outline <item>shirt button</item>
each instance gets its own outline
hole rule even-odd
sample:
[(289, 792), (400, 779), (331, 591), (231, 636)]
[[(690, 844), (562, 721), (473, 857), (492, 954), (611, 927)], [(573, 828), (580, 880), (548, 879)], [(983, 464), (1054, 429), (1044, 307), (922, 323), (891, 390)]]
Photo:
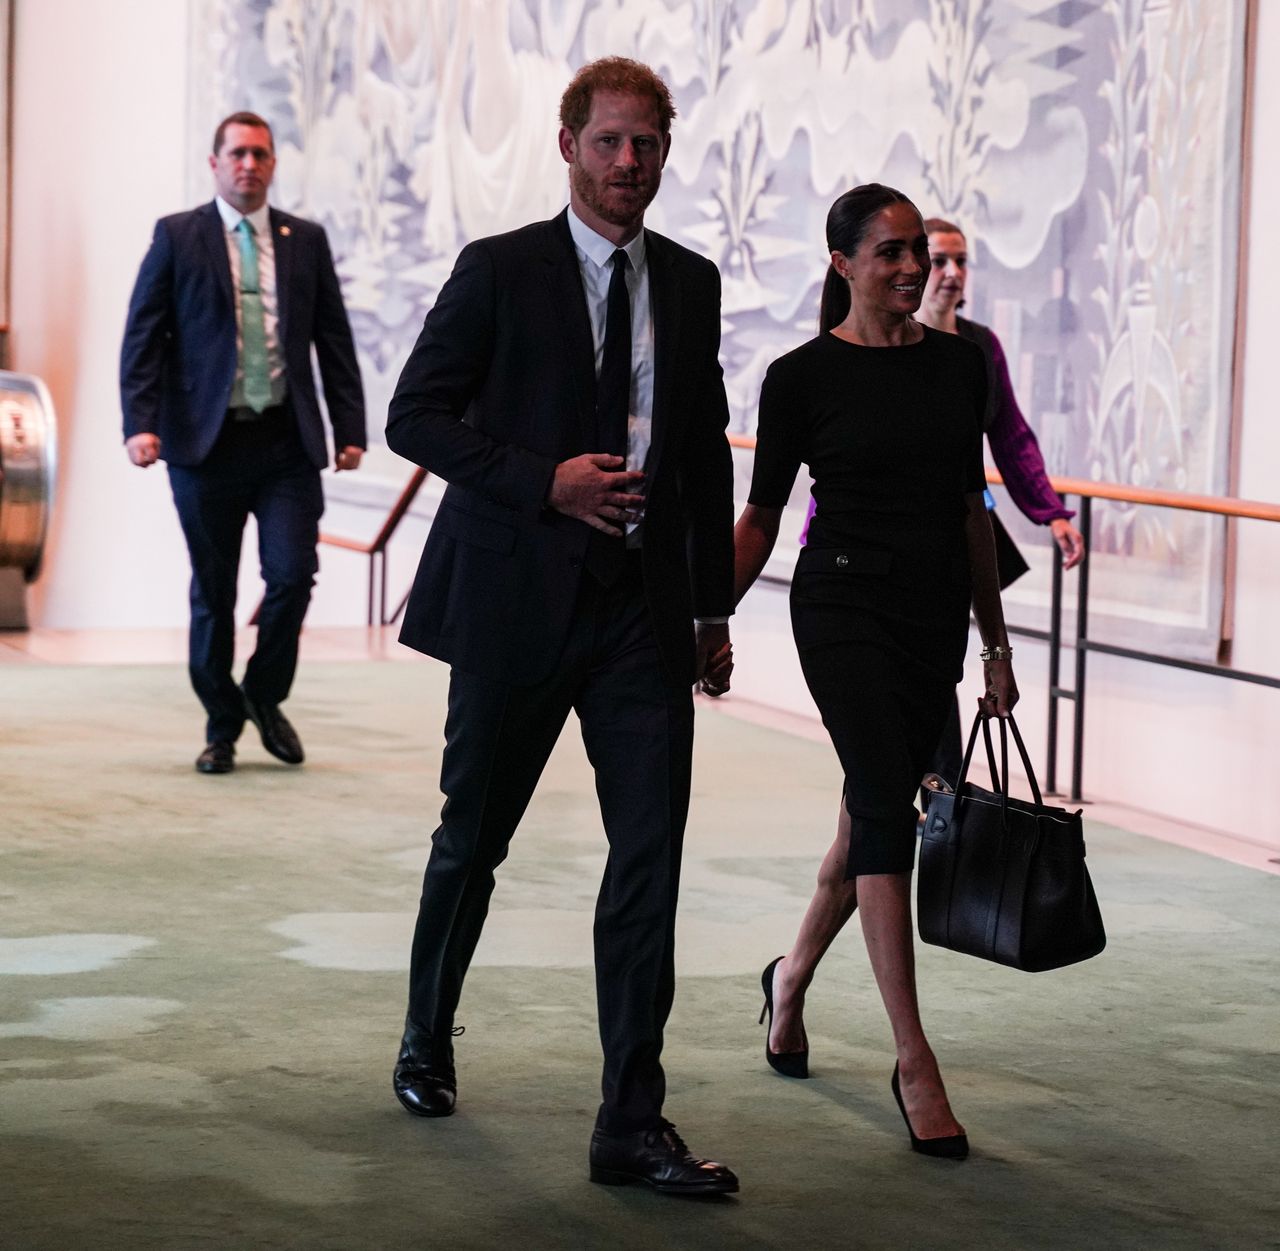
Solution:
[(582, 560), (577, 558), (571, 558), (569, 562), (571, 569), (578, 569), (582, 567)]
[(842, 553), (836, 556), (835, 560), (836, 566), (842, 568), (848, 566), (849, 562), (849, 557), (845, 554)]

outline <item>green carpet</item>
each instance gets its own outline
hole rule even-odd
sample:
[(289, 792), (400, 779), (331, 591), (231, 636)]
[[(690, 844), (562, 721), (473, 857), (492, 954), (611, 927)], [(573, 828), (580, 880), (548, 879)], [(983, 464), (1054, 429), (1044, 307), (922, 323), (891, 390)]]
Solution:
[(830, 749), (701, 710), (680, 930), (680, 985), (668, 1035), (669, 1113), (696, 1151), (730, 1162), (743, 1179), (737, 1199), (702, 1203), (589, 1185), (584, 1165), (600, 1070), (590, 961), (591, 911), (604, 848), (585, 760), (575, 734), (562, 741), (508, 859), (460, 1013), (458, 1115), (424, 1123), (398, 1109), (388, 1079), (403, 1012), (408, 943), (437, 797), (445, 671), (425, 662), (310, 665), (288, 706), (310, 754), (301, 771), (271, 762), (249, 730), (235, 775), (210, 778), (192, 772), (202, 721), (179, 668), (6, 667), (2, 682), (0, 890), (0, 1247), (26, 1248), (792, 1247), (1189, 1248), (1277, 1246), (1276, 1150), (1280, 1143), (1276, 879), (1096, 824), (1088, 827), (1090, 860), (1111, 936), (1106, 954), (1075, 969), (1028, 976), (927, 947), (918, 954), (926, 1022), (975, 1152), (961, 1166), (913, 1156), (888, 1086), (893, 1051), (855, 924), (831, 953), (808, 1000), (814, 1081), (786, 1082), (763, 1066), (758, 981), (762, 965), (789, 945), (832, 828), (840, 781)]

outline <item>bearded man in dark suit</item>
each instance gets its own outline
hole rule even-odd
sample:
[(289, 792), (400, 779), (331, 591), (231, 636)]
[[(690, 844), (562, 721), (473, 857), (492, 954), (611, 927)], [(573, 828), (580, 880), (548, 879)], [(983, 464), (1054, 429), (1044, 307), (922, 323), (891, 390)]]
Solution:
[(555, 219), (467, 245), (425, 323), (390, 404), (387, 438), (392, 449), (447, 481), (409, 601), (401, 641), (452, 665), (441, 784), (446, 800), (428, 864), (412, 951), (407, 1023), (394, 1075), (395, 1094), (410, 1112), (446, 1116), (455, 1109), (454, 1020), (464, 978), (485, 920), (498, 866), (571, 710), (577, 713), (594, 773), (609, 851), (594, 926), (597, 1001), (604, 1056), (603, 1097), (590, 1147), (590, 1177), (605, 1184), (646, 1183), (665, 1193), (736, 1192), (739, 1182), (727, 1167), (692, 1155), (662, 1113), (666, 1083), (659, 1055), (674, 991), (674, 926), (693, 737), (692, 685), (718, 695), (728, 686), (728, 619), (733, 607), (732, 472), (719, 348), (720, 285), (714, 264), (642, 226), (669, 149), (673, 103), (662, 79), (637, 62), (612, 57), (582, 68), (562, 97), (559, 148), (570, 172), (570, 206)]
[[(299, 636), (318, 566), (316, 550), (324, 501), (320, 473), (329, 460), (310, 356), (314, 346), (322, 377), (338, 470), (356, 470), (366, 444), (364, 401), (352, 337), (324, 228), (266, 206), (276, 160), (270, 126), (254, 113), (236, 113), (218, 125), (209, 161), (217, 193), (213, 203), (160, 219), (138, 276), (128, 311), (120, 371), (126, 452), (142, 469), (164, 459), (192, 565), (189, 673), (207, 715), (205, 746), (195, 764), (202, 773), (223, 774), (234, 769), (236, 743), (247, 717), (256, 723), (267, 751), (288, 764), (301, 764), (305, 754), (295, 730), (281, 710), (296, 671)], [(232, 676), (236, 587), (243, 530), (250, 513), (256, 517), (265, 596), (258, 617), (258, 638), (239, 687)]]

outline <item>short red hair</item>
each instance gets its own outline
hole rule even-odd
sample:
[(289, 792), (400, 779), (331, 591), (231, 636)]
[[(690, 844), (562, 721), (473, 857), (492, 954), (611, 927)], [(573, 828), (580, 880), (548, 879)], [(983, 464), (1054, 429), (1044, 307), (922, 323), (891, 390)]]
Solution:
[(560, 103), (560, 123), (576, 136), (586, 124), (590, 116), (594, 93), (600, 91), (650, 98), (655, 106), (661, 133), (667, 135), (676, 111), (670, 92), (663, 80), (648, 66), (628, 58), (613, 56), (590, 62), (579, 69), (563, 94)]

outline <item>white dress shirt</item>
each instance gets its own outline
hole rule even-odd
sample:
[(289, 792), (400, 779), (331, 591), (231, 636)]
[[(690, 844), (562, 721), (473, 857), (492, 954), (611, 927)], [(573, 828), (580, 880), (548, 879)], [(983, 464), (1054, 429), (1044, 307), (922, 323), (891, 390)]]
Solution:
[[(626, 276), (631, 312), (631, 378), (626, 466), (627, 470), (643, 470), (651, 443), (654, 376), (654, 347), (649, 275), (646, 258), (644, 233), (642, 229), (634, 239), (623, 247), (630, 261)], [(612, 258), (617, 246), (584, 224), (570, 206), (568, 222), (578, 259), (593, 337), (595, 369), (598, 379), (602, 363), (609, 283), (612, 275)], [(627, 532), (631, 537), (638, 523), (628, 523)], [(638, 535), (628, 546), (638, 546)]]
[[(630, 260), (626, 278), (630, 302), (632, 335), (627, 470), (644, 470), (651, 443), (655, 356), (650, 287), (643, 228), (623, 249)], [(602, 363), (609, 283), (612, 275), (612, 257), (618, 246), (583, 223), (569, 206), (568, 222), (579, 264), (593, 338), (595, 370), (598, 379)], [(631, 548), (642, 546), (641, 523), (627, 523), (627, 546)], [(699, 624), (724, 624), (728, 617), (698, 617)]]
[(217, 195), (215, 202), (222, 220), (231, 271), (236, 320), (237, 365), (229, 406), (235, 409), (244, 406), (243, 346), (240, 282), (241, 262), (239, 237), (236, 232), (242, 219), (247, 218), (253, 227), (258, 257), (259, 287), (263, 308), (272, 405), (283, 403), (287, 388), (278, 335), (278, 307), (274, 247), (268, 207), (266, 203), (249, 214), (243, 214)]

